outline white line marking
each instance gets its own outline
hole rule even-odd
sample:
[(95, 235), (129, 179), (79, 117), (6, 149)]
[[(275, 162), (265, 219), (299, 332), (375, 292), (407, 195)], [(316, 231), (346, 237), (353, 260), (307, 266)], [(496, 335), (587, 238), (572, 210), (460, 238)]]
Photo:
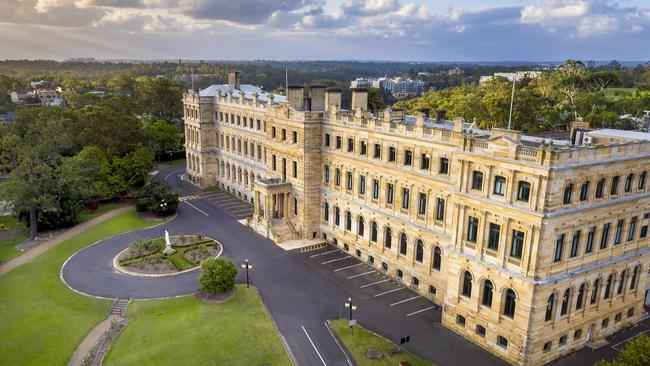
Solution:
[(363, 273), (351, 276), (350, 276), (346, 279), (350, 279), (366, 275), (377, 272), (374, 270), (373, 270)]
[(400, 301), (390, 304), (391, 307), (397, 305), (410, 301), (416, 299), (420, 298), (420, 296), (417, 296), (410, 298)]
[(230, 212), (235, 213), (241, 213), (249, 211), (253, 211), (253, 208), (243, 208), (239, 209), (231, 209)]
[(350, 258), (353, 258), (349, 256), (345, 256), (340, 258), (339, 258), (323, 262), (320, 264), (326, 264), (342, 260)]
[(325, 321), (324, 324), (326, 328), (336, 343), (340, 350), (343, 354), (344, 355), (349, 366), (353, 366), (353, 364), (349, 358), (348, 355), (341, 345), (338, 340), (334, 335), (327, 321)]
[(391, 280), (389, 279), (385, 279), (383, 280), (377, 281), (372, 283), (360, 286), (360, 288), (364, 288), (378, 284), (383, 283)]
[(622, 351), (615, 347), (617, 347), (622, 344), (627, 342), (641, 335), (642, 334), (650, 332), (650, 330), (646, 330), (635, 335), (620, 342), (612, 346), (611, 347), (615, 350), (621, 352), (619, 351)]
[(310, 258), (317, 257), (319, 256), (328, 254), (337, 252), (340, 250), (336, 249), (338, 250), (333, 250), (317, 254), (310, 255)]
[(210, 202), (220, 204), (225, 204), (223, 203), (228, 202), (232, 203), (237, 202), (234, 198), (230, 197), (227, 198), (218, 200), (219, 199), (208, 199)]
[(181, 168), (183, 169), (180, 169), (173, 171), (166, 175), (164, 179), (162, 180), (165, 181), (170, 177), (168, 176), (170, 176), (181, 171), (184, 171), (185, 169), (186, 168)]
[(304, 332), (306, 336), (309, 341), (320, 359), (324, 366), (328, 366), (327, 365), (319, 352), (311, 338), (303, 325), (301, 325), (302, 329)]
[(364, 265), (364, 263), (360, 263), (356, 264), (340, 268), (334, 270), (334, 272), (336, 272), (347, 269), (359, 266)]
[(374, 295), (374, 297), (379, 297), (388, 294), (405, 289), (404, 287), (398, 287), (398, 288), (381, 293)]
[(194, 205), (190, 203), (187, 201), (181, 201), (184, 203), (189, 205), (200, 212), (206, 216), (211, 216), (205, 212)]
[(430, 310), (435, 308), (435, 306), (432, 306), (407, 314), (406, 317), (410, 317), (411, 316), (425, 311)]

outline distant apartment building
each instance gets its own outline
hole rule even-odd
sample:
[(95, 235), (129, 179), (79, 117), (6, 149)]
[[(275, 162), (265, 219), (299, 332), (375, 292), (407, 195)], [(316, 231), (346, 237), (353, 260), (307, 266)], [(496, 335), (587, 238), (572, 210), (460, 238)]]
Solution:
[(352, 88), (357, 88), (372, 87), (390, 92), (395, 98), (400, 99), (417, 96), (423, 92), (425, 87), (425, 82), (421, 80), (398, 77), (393, 78), (385, 77), (378, 78), (358, 78), (354, 80), (350, 84)]
[(496, 77), (502, 77), (507, 79), (511, 82), (515, 80), (517, 81), (521, 80), (525, 78), (534, 79), (538, 78), (542, 73), (541, 71), (516, 71), (518, 72), (502, 73), (495, 73), (491, 76), (481, 76), (479, 82), (481, 84), (491, 80)]
[(303, 85), (289, 85), (287, 97), (269, 94), (254, 86), (240, 83), (235, 73), (229, 83), (183, 94), (188, 180), (203, 188), (218, 187), (254, 204), (254, 216), (246, 223), (254, 230), (278, 243), (295, 239), (325, 242), (350, 253), (442, 307), (442, 325), (513, 364), (538, 366), (586, 347), (599, 348), (608, 337), (639, 322), (649, 301), (650, 227), (650, 134), (615, 130), (589, 130), (586, 125), (575, 124), (566, 138), (534, 136), (506, 129), (479, 130), (462, 120), (430, 119), (421, 113), (413, 116), (388, 109), (372, 114), (367, 107), (368, 90), (353, 88), (351, 110), (341, 110), (341, 90), (312, 84), (306, 97)]

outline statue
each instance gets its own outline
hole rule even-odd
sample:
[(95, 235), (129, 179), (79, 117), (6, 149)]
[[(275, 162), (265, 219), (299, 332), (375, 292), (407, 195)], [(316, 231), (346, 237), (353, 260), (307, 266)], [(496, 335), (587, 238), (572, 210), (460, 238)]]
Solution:
[(166, 229), (165, 234), (165, 249), (163, 250), (163, 254), (168, 255), (170, 255), (175, 253), (175, 249), (172, 248), (168, 231)]

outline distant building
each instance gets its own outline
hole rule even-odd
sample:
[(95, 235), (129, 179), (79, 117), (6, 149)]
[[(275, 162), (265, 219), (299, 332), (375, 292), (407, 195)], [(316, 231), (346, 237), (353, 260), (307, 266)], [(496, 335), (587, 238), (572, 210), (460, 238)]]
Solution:
[(382, 90), (390, 92), (395, 98), (400, 99), (419, 95), (424, 91), (425, 85), (424, 81), (398, 77), (394, 78), (384, 77), (378, 78), (358, 78), (351, 82), (351, 87), (354, 88), (373, 87)]
[[(41, 80), (39, 81), (33, 81), (29, 83), (33, 90), (27, 91), (13, 91), (9, 93), (12, 102), (16, 104), (35, 104), (40, 103), (41, 105), (52, 106), (58, 106), (62, 104), (63, 100), (61, 97), (61, 88), (54, 85), (48, 81)], [(30, 99), (35, 99), (39, 102), (30, 101)]]
[(458, 67), (454, 67), (454, 68), (448, 70), (447, 73), (450, 76), (457, 76), (462, 75), (464, 74), (464, 70)]
[(516, 71), (518, 72), (504, 73), (495, 73), (491, 76), (481, 76), (479, 82), (481, 84), (491, 80), (495, 77), (502, 77), (507, 79), (511, 82), (515, 80), (519, 81), (525, 78), (535, 79), (539, 77), (542, 73), (541, 71)]

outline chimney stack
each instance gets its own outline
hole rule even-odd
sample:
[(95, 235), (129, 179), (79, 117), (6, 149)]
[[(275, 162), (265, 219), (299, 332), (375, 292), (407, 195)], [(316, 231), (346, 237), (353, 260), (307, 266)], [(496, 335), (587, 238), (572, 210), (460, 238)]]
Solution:
[(446, 119), (446, 110), (444, 109), (438, 109), (436, 112), (436, 122), (440, 123)]
[(292, 84), (287, 86), (287, 99), (289, 103), (289, 106), (299, 111), (303, 109), (304, 86), (299, 84)]
[(340, 109), (341, 103), (341, 89), (337, 88), (329, 87), (331, 88), (327, 88), (325, 95), (325, 110), (328, 111), (332, 110), (332, 106), (337, 106), (337, 109)]
[(240, 90), (240, 72), (236, 70), (230, 70), (228, 74), (228, 85), (229, 89), (233, 90), (234, 89)]
[(311, 110), (316, 111), (325, 111), (325, 86), (321, 85), (311, 85), (309, 91), (309, 95), (311, 99)]
[(366, 111), (368, 107), (368, 88), (351, 88), (352, 94), (351, 110), (356, 111), (358, 108), (362, 111)]
[(430, 114), (430, 109), (428, 108), (423, 108), (419, 111), (422, 113), (423, 113), (425, 118), (429, 118)]
[(311, 111), (312, 109), (312, 98), (310, 97), (304, 97), (303, 102), (303, 109), (306, 111)]

